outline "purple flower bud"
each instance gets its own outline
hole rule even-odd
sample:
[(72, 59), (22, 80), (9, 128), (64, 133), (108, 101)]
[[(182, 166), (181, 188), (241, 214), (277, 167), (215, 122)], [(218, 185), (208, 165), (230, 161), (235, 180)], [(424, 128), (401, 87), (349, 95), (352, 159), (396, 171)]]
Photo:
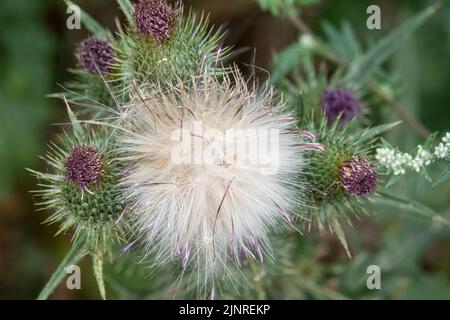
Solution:
[(109, 43), (105, 40), (100, 39), (93, 37), (91, 37), (86, 39), (80, 43), (77, 50), (78, 54), (78, 58), (85, 71), (95, 74), (104, 74), (108, 72), (114, 58), (114, 54), (113, 49)]
[(372, 164), (365, 160), (354, 157), (352, 159), (344, 162), (341, 166), (339, 172), (340, 181), (345, 191), (353, 195), (359, 196), (361, 197), (371, 193), (375, 190), (377, 184), (378, 176), (374, 170)]
[(177, 17), (177, 12), (167, 4), (165, 0), (142, 0), (135, 6), (134, 13), (134, 18), (136, 26), (140, 33), (146, 36), (150, 36), (158, 42), (163, 42), (169, 39), (170, 36)]
[(325, 114), (329, 121), (334, 121), (340, 116), (341, 123), (345, 123), (353, 118), (359, 116), (362, 112), (362, 106), (360, 102), (356, 96), (350, 91), (345, 89), (338, 88), (336, 89), (327, 89), (323, 94), (321, 100), (322, 108)]
[(84, 147), (74, 147), (71, 153), (65, 164), (67, 172), (66, 179), (70, 181), (75, 184), (81, 188), (85, 188), (98, 183), (102, 172), (102, 163), (101, 156), (94, 147), (90, 146)]

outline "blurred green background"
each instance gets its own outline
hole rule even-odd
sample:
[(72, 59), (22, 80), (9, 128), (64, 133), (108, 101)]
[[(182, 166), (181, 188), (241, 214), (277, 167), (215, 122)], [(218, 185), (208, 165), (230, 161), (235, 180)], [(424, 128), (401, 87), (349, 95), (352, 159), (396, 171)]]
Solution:
[[(35, 212), (30, 191), (35, 188), (35, 181), (24, 168), (45, 169), (37, 156), (45, 152), (45, 145), (61, 128), (50, 124), (65, 120), (65, 111), (61, 101), (48, 99), (46, 95), (60, 90), (59, 86), (71, 77), (66, 69), (76, 63), (73, 51), (76, 44), (88, 35), (86, 29), (70, 31), (66, 28), (66, 8), (61, 0), (1, 0), (0, 8), (0, 299), (34, 299), (70, 246), (70, 235), (54, 237), (57, 228), (41, 224), (47, 215), (43, 212)], [(282, 294), (268, 288), (265, 298), (374, 298), (397, 299), (405, 298), (450, 299), (450, 229), (396, 209), (373, 206), (374, 215), (355, 222), (354, 229), (349, 231), (354, 257), (350, 262), (334, 237), (321, 237), (315, 234), (303, 236), (295, 247), (299, 262), (295, 265), (302, 277), (297, 286)], [(446, 2), (445, 7), (412, 37), (405, 41), (386, 67), (395, 74), (400, 84), (401, 101), (431, 132), (450, 130), (450, 5)], [(273, 55), (297, 39), (298, 34), (295, 28), (286, 18), (273, 16), (260, 8), (256, 0), (185, 0), (186, 4), (210, 13), (213, 25), (224, 25), (229, 32), (226, 42), (241, 51), (235, 58), (236, 62), (245, 68), (247, 62), (271, 71)], [(302, 14), (307, 24), (320, 34), (322, 23), (327, 20), (338, 27), (344, 20), (349, 21), (361, 39), (375, 39), (405, 19), (433, 2), (429, 1), (379, 1), (326, 0), (303, 9)], [(435, 190), (421, 177), (411, 174), (392, 188), (395, 193), (406, 195), (431, 207), (441, 214), (450, 215), (450, 190), (448, 183)], [(121, 16), (114, 0), (80, 0), (76, 2), (104, 25), (114, 29), (114, 19)], [(56, 292), (53, 298), (99, 298), (87, 261), (81, 291), (70, 291), (61, 286)], [(404, 125), (387, 136), (390, 142), (406, 151), (424, 140), (412, 130)], [(365, 285), (366, 267), (371, 264), (379, 264), (382, 270), (382, 290), (369, 291)], [(380, 5), (382, 13), (382, 30), (371, 31), (366, 28), (366, 7), (373, 3)], [(387, 118), (398, 119), (388, 113)]]

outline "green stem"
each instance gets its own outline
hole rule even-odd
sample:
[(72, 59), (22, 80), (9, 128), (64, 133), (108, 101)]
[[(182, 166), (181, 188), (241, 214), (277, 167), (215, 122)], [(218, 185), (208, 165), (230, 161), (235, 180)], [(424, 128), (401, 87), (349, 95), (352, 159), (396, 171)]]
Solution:
[(86, 241), (85, 237), (80, 237), (72, 246), (72, 247), (58, 267), (53, 274), (37, 298), (37, 300), (47, 300), (49, 297), (64, 278), (67, 275), (65, 269), (67, 266), (76, 264), (86, 253)]
[(423, 204), (415, 201), (411, 199), (408, 199), (393, 195), (391, 192), (380, 190), (376, 192), (381, 196), (374, 199), (377, 203), (392, 206), (404, 210), (408, 211), (415, 214), (420, 217), (425, 217), (437, 222), (445, 225), (450, 226), (450, 221), (443, 216), (436, 212), (434, 210)]

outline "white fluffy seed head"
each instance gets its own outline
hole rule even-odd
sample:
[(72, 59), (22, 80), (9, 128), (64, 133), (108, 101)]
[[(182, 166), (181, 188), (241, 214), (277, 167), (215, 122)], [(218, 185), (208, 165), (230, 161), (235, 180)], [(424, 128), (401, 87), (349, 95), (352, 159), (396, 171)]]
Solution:
[(302, 170), (305, 164), (303, 153), (315, 145), (304, 140), (314, 138), (311, 134), (295, 129), (295, 117), (285, 110), (283, 104), (268, 87), (259, 91), (250, 89), (240, 76), (235, 74), (233, 78), (220, 81), (211, 79), (194, 80), (189, 86), (181, 85), (168, 92), (160, 90), (139, 93), (131, 106), (132, 110), (123, 125), (123, 134), (120, 139), (124, 159), (128, 164), (123, 180), (130, 205), (130, 211), (146, 244), (146, 251), (159, 265), (178, 259), (184, 268), (193, 268), (204, 281), (213, 280), (219, 270), (228, 270), (228, 262), (234, 262), (238, 265), (241, 258), (246, 257), (261, 260), (268, 247), (268, 233), (292, 221), (294, 208), (301, 206), (304, 187)]

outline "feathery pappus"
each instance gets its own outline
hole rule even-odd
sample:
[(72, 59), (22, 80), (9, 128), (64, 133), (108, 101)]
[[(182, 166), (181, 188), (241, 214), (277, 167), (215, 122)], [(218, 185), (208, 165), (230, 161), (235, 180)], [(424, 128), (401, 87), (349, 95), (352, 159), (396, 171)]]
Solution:
[(138, 92), (132, 104), (128, 106), (127, 118), (121, 125), (122, 132), (118, 140), (119, 148), (126, 167), (122, 181), (129, 206), (129, 211), (138, 227), (140, 236), (144, 239), (147, 254), (152, 256), (158, 266), (178, 259), (184, 269), (192, 269), (198, 272), (200, 283), (214, 282), (219, 270), (228, 270), (229, 261), (239, 266), (241, 258), (246, 257), (262, 261), (269, 251), (268, 234), (272, 231), (293, 223), (296, 213), (304, 204), (304, 191), (307, 186), (304, 178), (305, 152), (321, 151), (323, 147), (314, 142), (314, 134), (296, 127), (297, 120), (268, 85), (259, 90), (254, 86), (249, 86), (236, 71), (221, 81), (206, 75), (192, 80), (194, 84), (187, 87), (182, 83), (166, 91), (157, 88), (150, 92)]

